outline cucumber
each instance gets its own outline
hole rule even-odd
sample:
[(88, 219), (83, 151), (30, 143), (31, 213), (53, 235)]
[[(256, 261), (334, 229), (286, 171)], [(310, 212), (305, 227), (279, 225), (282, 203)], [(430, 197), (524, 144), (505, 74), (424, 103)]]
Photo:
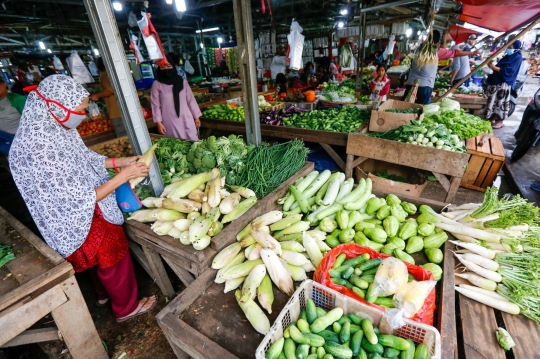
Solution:
[(333, 266), (332, 265), (332, 269), (335, 269), (342, 265), (342, 264), (346, 259), (346, 255), (344, 252), (337, 257), (335, 262)]
[[(378, 338), (374, 331), (373, 325), (369, 319), (363, 319), (361, 323), (361, 329), (363, 330), (365, 338), (372, 344), (374, 345), (378, 343)], [(292, 329), (291, 331), (291, 338), (292, 336)]]
[(336, 358), (343, 359), (351, 359), (353, 354), (351, 349), (339, 344), (332, 342), (328, 342), (324, 347), (325, 351), (330, 354)]
[(363, 273), (368, 270), (379, 266), (381, 264), (382, 260), (381, 258), (376, 258), (367, 261), (361, 264), (359, 268)]
[(302, 309), (300, 313), (299, 319), (303, 319), (307, 321), (307, 314), (305, 309)]
[(308, 322), (303, 319), (299, 318), (297, 322), (297, 327), (299, 331), (303, 333), (307, 332), (309, 333), (310, 331)]
[(287, 359), (283, 351), (282, 351), (278, 357), (277, 359)]
[(341, 317), (337, 322), (341, 325), (343, 326), (345, 323), (350, 322), (351, 322), (351, 320), (347, 315), (346, 317), (345, 315)]
[(339, 334), (340, 340), (343, 343), (348, 342), (350, 339), (350, 332), (351, 324), (350, 322), (346, 322), (342, 327)]
[(420, 343), (416, 348), (415, 353), (413, 357), (413, 359), (428, 359), (428, 357), (429, 355), (427, 346), (423, 343)]
[(350, 267), (342, 273), (342, 278), (346, 280), (350, 278), (350, 277), (354, 272), (354, 268), (352, 267)]
[(359, 354), (358, 354), (356, 359), (368, 359), (368, 357), (366, 351), (362, 348), (360, 348), (360, 350)]
[(283, 349), (286, 359), (296, 359), (296, 345), (294, 341), (290, 338), (286, 338), (284, 343), (284, 347)]
[(350, 330), (351, 336), (353, 335), (360, 330), (361, 330), (359, 325), (357, 325), (353, 323), (351, 323), (351, 328)]
[(344, 260), (343, 265), (349, 265), (355, 267), (358, 265), (359, 265), (370, 259), (370, 255), (367, 253), (365, 253), (361, 255), (345, 261)]
[(361, 325), (360, 324), (362, 320), (362, 318), (355, 314), (350, 314), (348, 315), (352, 322), (357, 325)]
[(350, 268), (352, 266), (347, 265), (343, 265), (335, 269), (333, 269), (333, 270), (339, 273), (342, 273)]
[(325, 309), (318, 307), (316, 307), (316, 311), (317, 317), (321, 317), (325, 315), (326, 315), (327, 311)]
[(378, 269), (378, 265), (377, 267), (364, 271), (363, 270), (362, 276), (364, 276), (375, 275)]
[(306, 359), (318, 359), (318, 357), (316, 353), (311, 353), (313, 354), (308, 355)]
[(325, 342), (334, 342), (339, 343), (339, 337), (336, 333), (332, 332), (334, 331), (326, 330), (327, 329), (323, 330), (316, 334), (324, 338)]
[(366, 281), (355, 275), (351, 275), (349, 278), (349, 280), (352, 284), (361, 289), (366, 289), (368, 288), (370, 283), (369, 283)]
[(334, 323), (333, 324), (333, 329), (334, 333), (335, 333), (339, 335), (340, 332), (342, 327), (340, 323), (336, 322)]
[(303, 335), (295, 325), (292, 325), (288, 328), (290, 328), (290, 336), (296, 343), (301, 345), (305, 344), (309, 344), (309, 339)]
[(401, 351), (390, 347), (386, 347), (384, 352), (383, 354), (385, 358), (392, 359), (398, 358), (399, 354), (400, 356)]
[(280, 338), (271, 345), (266, 354), (265, 358), (268, 359), (277, 359), (282, 351), (283, 349), (284, 344), (285, 340), (284, 338)]
[(375, 304), (388, 308), (395, 308), (395, 306), (394, 302), (392, 298), (384, 297), (379, 297), (375, 300), (374, 304)]
[(347, 280), (340, 278), (330, 277), (332, 278), (330, 278), (332, 282), (339, 285), (346, 286), (346, 285), (348, 282)]
[(372, 344), (367, 340), (365, 336), (364, 336), (361, 341), (361, 346), (367, 353), (378, 354), (383, 354), (384, 352), (384, 348), (381, 344), (377, 343), (378, 344)]
[(284, 331), (284, 337), (285, 339), (290, 338), (290, 330), (288, 326)]
[(325, 354), (323, 358), (324, 359), (334, 359), (334, 357), (330, 354)]
[(303, 334), (309, 341), (309, 345), (313, 347), (322, 347), (325, 343), (325, 339), (321, 336), (316, 334), (310, 333), (303, 333)]
[(360, 277), (360, 278), (370, 284), (374, 282), (375, 275), (373, 274), (368, 275), (364, 274)]
[(316, 354), (317, 348), (318, 347), (314, 347), (312, 346), (310, 350), (310, 354)]
[(360, 328), (356, 333), (355, 332), (351, 339), (351, 345), (350, 347), (353, 353), (353, 355), (357, 355), (360, 353), (361, 345), (361, 341), (363, 337), (363, 332)]
[(331, 269), (330, 271), (329, 269), (329, 274), (331, 278), (341, 278), (341, 272)]
[(408, 340), (392, 335), (388, 335), (382, 334), (384, 335), (379, 335), (378, 338), (379, 343), (386, 347), (389, 347), (397, 349), (401, 351), (402, 350), (406, 350), (408, 349), (410, 345), (407, 341)]
[[(313, 300), (311, 298), (307, 300), (306, 307), (307, 322), (310, 324), (312, 324), (317, 318), (316, 306)], [(306, 330), (302, 330), (300, 331), (304, 331)]]
[(323, 359), (323, 357), (324, 357), (326, 353), (323, 347), (319, 347), (318, 349), (317, 347), (317, 358), (319, 359)]
[(352, 289), (352, 291), (358, 295), (362, 298), (365, 298), (365, 294), (364, 290), (361, 289), (355, 286)]
[(373, 303), (375, 302), (377, 298), (373, 293), (376, 293), (375, 289), (376, 285), (375, 283), (371, 283), (366, 293), (366, 297), (365, 298), (369, 303)]
[(382, 359), (382, 357), (378, 354), (369, 354), (368, 357), (368, 359)]
[(299, 359), (306, 359), (309, 354), (310, 346), (305, 344), (301, 345), (299, 345), (296, 349), (296, 358)]
[(407, 342), (410, 344), (409, 349), (402, 351), (399, 358), (402, 359), (413, 359), (415, 352), (416, 349), (415, 344), (411, 339), (407, 339)]

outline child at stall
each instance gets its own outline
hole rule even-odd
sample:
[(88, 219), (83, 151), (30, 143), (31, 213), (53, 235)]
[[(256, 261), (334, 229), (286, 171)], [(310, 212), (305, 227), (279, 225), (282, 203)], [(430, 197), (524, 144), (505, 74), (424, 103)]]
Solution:
[(390, 80), (386, 74), (386, 67), (383, 63), (377, 66), (377, 77), (371, 81), (369, 88), (371, 94), (370, 97), (371, 101), (379, 101), (383, 102), (387, 100), (387, 95), (390, 89)]

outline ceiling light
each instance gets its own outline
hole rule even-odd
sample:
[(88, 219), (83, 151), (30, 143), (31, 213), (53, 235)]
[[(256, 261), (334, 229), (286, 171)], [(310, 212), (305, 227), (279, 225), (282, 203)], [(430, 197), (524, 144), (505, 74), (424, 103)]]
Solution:
[(93, 51), (95, 55), (95, 56), (99, 56), (99, 50), (95, 48), (94, 47)]
[(343, 16), (348, 14), (348, 10), (346, 9), (342, 9), (341, 11), (340, 9), (340, 14), (343, 15)]
[(338, 24), (338, 28), (343, 28), (344, 26), (344, 24), (341, 20)]
[(223, 41), (223, 38), (222, 37), (218, 37), (217, 40), (217, 41), (220, 45)]
[(421, 33), (420, 29), (417, 33), (417, 34), (419, 37)]
[(201, 41), (200, 45), (201, 49), (204, 49), (204, 45)]
[(412, 32), (412, 30), (413, 29), (409, 28), (406, 30), (406, 34), (407, 38), (411, 36)]
[(175, 0), (176, 8), (177, 11), (181, 12), (185, 12), (187, 10), (186, 5), (186, 4), (185, 0)]
[(113, 1), (112, 4), (114, 10), (117, 11), (122, 11), (123, 7), (122, 4), (118, 1)]
[(203, 31), (199, 30), (196, 30), (196, 33), (201, 33), (201, 32), (203, 33), (208, 32), (217, 31), (221, 28), (217, 27), (213, 27), (215, 28), (209, 28), (201, 30)]
[(166, 4), (171, 5), (173, 2), (173, 0), (166, 0)]
[(41, 41), (39, 41), (39, 46), (41, 50), (45, 50), (46, 48), (43, 42)]
[(51, 49), (47, 49), (48, 54), (49, 53), (52, 53)]

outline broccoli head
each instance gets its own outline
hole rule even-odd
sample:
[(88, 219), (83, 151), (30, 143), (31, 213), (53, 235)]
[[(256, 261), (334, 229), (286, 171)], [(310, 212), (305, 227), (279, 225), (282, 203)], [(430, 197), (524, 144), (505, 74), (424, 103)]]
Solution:
[(216, 166), (216, 160), (214, 156), (211, 152), (207, 151), (204, 155), (201, 162), (203, 167), (209, 168), (212, 169)]
[(195, 158), (193, 162), (193, 167), (194, 165), (195, 169), (200, 169), (198, 168), (202, 167), (202, 160), (199, 158)]
[(211, 136), (207, 138), (206, 143), (206, 147), (211, 151), (214, 153), (218, 152), (218, 148), (216, 144), (216, 138), (215, 136)]

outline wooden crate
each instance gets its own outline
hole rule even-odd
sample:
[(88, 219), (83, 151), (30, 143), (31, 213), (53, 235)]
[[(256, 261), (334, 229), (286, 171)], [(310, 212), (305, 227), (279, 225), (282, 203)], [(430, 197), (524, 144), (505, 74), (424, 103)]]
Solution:
[(178, 240), (167, 235), (159, 236), (153, 232), (148, 224), (131, 221), (126, 221), (123, 226), (130, 241), (130, 246), (136, 259), (156, 282), (165, 296), (171, 297), (175, 295), (172, 285), (166, 272), (161, 259), (165, 261), (186, 286), (208, 269), (214, 256), (221, 249), (235, 241), (237, 233), (256, 217), (269, 211), (277, 200), (285, 195), (289, 185), (294, 184), (299, 177), (304, 177), (314, 169), (314, 164), (308, 161), (302, 169), (265, 197), (257, 202), (248, 212), (224, 227), (218, 235), (212, 238), (211, 245), (202, 251), (195, 250), (191, 245), (184, 245)]
[(467, 153), (471, 155), (466, 172), (464, 174), (461, 182), (461, 186), (470, 189), (478, 191), (485, 192), (486, 188), (492, 185), (505, 162), (506, 156), (503, 146), (499, 138), (492, 137), (482, 142), (482, 136), (466, 140), (467, 149)]
[[(255, 331), (238, 305), (232, 292), (223, 294), (224, 285), (214, 283), (217, 270), (209, 268), (176, 298), (167, 305), (157, 316), (157, 321), (178, 358), (207, 359), (227, 359), (254, 358), (256, 349), (264, 337)], [(454, 260), (447, 241), (444, 248), (445, 258), (443, 265), (444, 275), (437, 287), (437, 310), (435, 314), (435, 325), (441, 334), (442, 349), (441, 358), (448, 359), (454, 358), (454, 339), (456, 335), (454, 303)], [(271, 314), (267, 316), (272, 324), (290, 298), (274, 287), (274, 300)], [(401, 199), (416, 205), (426, 204), (439, 211), (445, 204), (438, 202), (404, 196), (400, 196)], [(388, 193), (373, 191), (378, 196), (386, 196)], [(280, 209), (275, 202), (268, 210)], [(420, 260), (417, 256), (416, 261), (423, 264), (427, 259)]]

